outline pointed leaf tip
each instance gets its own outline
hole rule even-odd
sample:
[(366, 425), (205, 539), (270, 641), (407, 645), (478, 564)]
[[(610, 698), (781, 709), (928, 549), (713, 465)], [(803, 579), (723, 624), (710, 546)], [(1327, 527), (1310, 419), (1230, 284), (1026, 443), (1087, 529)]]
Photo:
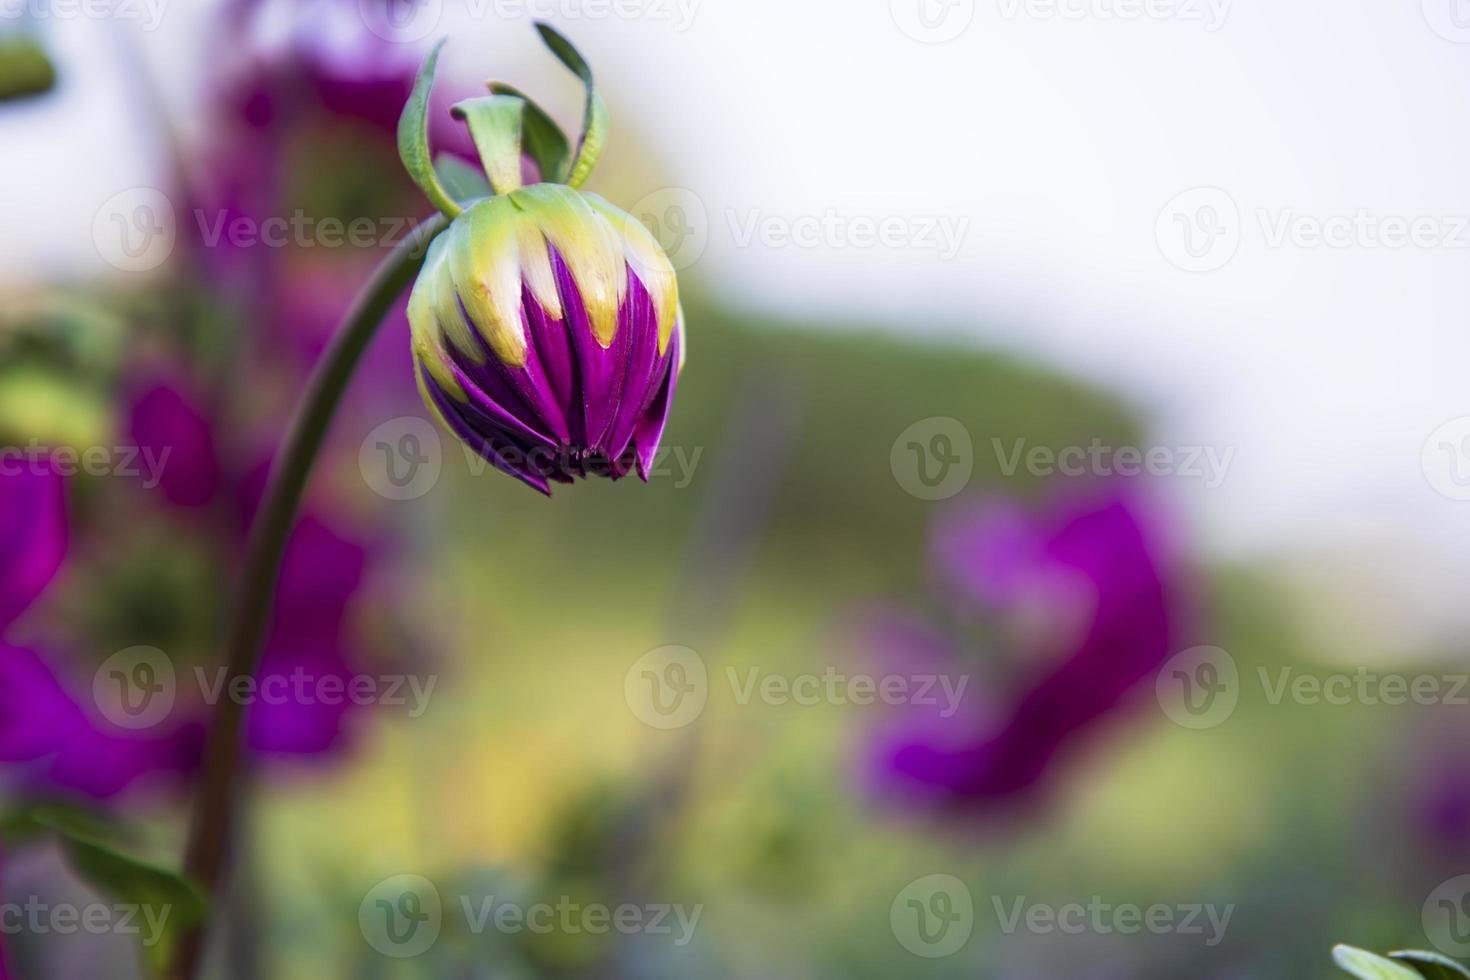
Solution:
[(1334, 963), (1347, 973), (1362, 980), (1423, 980), (1420, 974), (1394, 961), (1359, 948), (1339, 944), (1332, 949)]
[(544, 43), (562, 63), (582, 80), (586, 93), (583, 126), (566, 181), (569, 186), (578, 187), (587, 179), (595, 165), (605, 144), (608, 127), (608, 113), (604, 102), (596, 90), (591, 68), (572, 43), (548, 24), (539, 21), (534, 24)]
[(459, 214), (461, 209), (439, 179), (434, 169), (428, 137), (428, 107), (439, 56), (447, 39), (442, 38), (433, 44), (416, 77), (413, 88), (399, 121), (398, 132), (399, 155), (408, 173), (437, 209), (451, 219)]

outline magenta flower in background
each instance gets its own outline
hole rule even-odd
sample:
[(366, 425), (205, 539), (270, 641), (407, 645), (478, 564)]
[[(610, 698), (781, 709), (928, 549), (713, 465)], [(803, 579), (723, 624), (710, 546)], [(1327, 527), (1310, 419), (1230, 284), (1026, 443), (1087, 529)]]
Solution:
[(6, 542), (6, 560), (0, 567), (0, 635), (32, 604), (59, 571), (67, 548), (68, 529), (66, 516), (64, 479), (53, 469), (40, 463), (23, 462), (12, 465), (21, 472), (0, 474), (0, 538)]
[(987, 641), (1009, 655), (1008, 680), (995, 680), (994, 664), (971, 656), (954, 633), (914, 617), (882, 616), (868, 637), (883, 657), (918, 669), (971, 677), (967, 695), (949, 718), (908, 710), (880, 738), (876, 750), (884, 791), (944, 806), (985, 807), (1023, 795), (1043, 782), (1061, 757), (1076, 748), (1169, 659), (1179, 641), (1181, 588), (1160, 540), (1159, 514), (1141, 496), (1125, 485), (1110, 485), (1092, 497), (1058, 503), (1035, 513), (1001, 502), (967, 507), (943, 519), (934, 531), (933, 552), (944, 600), (961, 621), (987, 625)]
[[(156, 727), (138, 731), (121, 729), (99, 715), (91, 701), (91, 677), (102, 657), (79, 658), (68, 652), (23, 648), (0, 641), (0, 761), (11, 763), (12, 781), (30, 793), (67, 793), (97, 800), (112, 799), (149, 776), (177, 787), (200, 763), (206, 705), (181, 696), (173, 715)], [(278, 587), (276, 612), (259, 677), (333, 679), (346, 691), (364, 657), (352, 638), (350, 615), (375, 550), (368, 542), (354, 539), (319, 512), (307, 510), (290, 537)], [(125, 413), (135, 443), (167, 461), (140, 521), (186, 521), (178, 533), (196, 537), (201, 513), (224, 518), (223, 546), (240, 549), (267, 467), (263, 461), (244, 479), (230, 480), (216, 443), (216, 430), (186, 383), (176, 376), (136, 377)], [(52, 471), (0, 477), (0, 522), (12, 546), (0, 563), (0, 634), (37, 599), (61, 567), (67, 544), (65, 481)], [(274, 703), (260, 702), (249, 716), (248, 743), (258, 751), (278, 755), (316, 755), (341, 747), (352, 702), (290, 698)], [(200, 511), (222, 493), (235, 505)], [(181, 662), (179, 678), (193, 678), (192, 668)], [(127, 637), (115, 638), (119, 648), (131, 645)]]
[[(162, 735), (141, 736), (116, 733), (89, 712), (84, 699), (71, 696), (55, 668), (58, 658), (0, 640), (0, 761), (19, 763), (18, 780), (27, 787), (52, 787), (98, 798), (110, 797), (143, 775), (163, 769), (181, 770), (197, 753), (197, 739), (181, 727)], [(66, 551), (65, 480), (50, 470), (0, 476), (0, 514), (4, 514), (9, 548), (0, 569), (0, 607), (6, 611), (0, 622), (0, 635), (34, 602), (60, 569)]]
[(5, 560), (0, 565), (0, 760), (10, 761), (35, 758), (54, 748), (54, 722), (61, 706), (51, 696), (45, 682), (50, 675), (34, 651), (12, 645), (6, 640), (12, 624), (38, 597), (59, 571), (66, 551), (67, 535), (64, 479), (48, 467), (33, 470), (27, 462), (20, 472), (0, 476), (0, 526), (6, 541)]

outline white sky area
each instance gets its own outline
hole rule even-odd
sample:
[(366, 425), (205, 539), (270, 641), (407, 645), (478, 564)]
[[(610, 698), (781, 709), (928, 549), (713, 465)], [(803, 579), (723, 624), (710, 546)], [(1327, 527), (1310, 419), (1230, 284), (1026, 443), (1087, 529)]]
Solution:
[[(1470, 570), (1470, 503), (1437, 492), (1470, 463), (1456, 430), (1433, 443), (1427, 472), (1420, 453), (1442, 423), (1470, 415), (1470, 2), (1450, 0), (879, 0), (444, 0), (434, 32), (453, 34), (446, 74), (516, 80), (569, 122), (578, 116), (578, 89), (534, 42), (524, 11), (545, 15), (575, 39), (594, 66), (614, 112), (607, 166), (618, 171), (620, 131), (662, 160), (658, 182), (682, 186), (653, 199), (681, 203), (695, 233), (686, 275), (735, 304), (840, 323), (855, 316), (918, 335), (962, 335), (1122, 390), (1153, 424), (1148, 444), (1235, 451), (1219, 487), (1186, 476), (1167, 481), (1211, 554), (1226, 557), (1331, 557), (1332, 589), (1372, 607), (1389, 630), (1464, 624), (1459, 585)], [(62, 99), (0, 119), (1, 277), (98, 271), (90, 230), (98, 206), (116, 191), (157, 179), (146, 122), (136, 119), (137, 92), (119, 85), (117, 32), (130, 29), (159, 78), (188, 80), (193, 66), (187, 42), (206, 14), (194, 4), (166, 0), (152, 32), (144, 0), (133, 0), (134, 24), (51, 16), (50, 35), (71, 81)], [(1346, 236), (1333, 245), (1277, 238), (1284, 219), (1301, 236), (1321, 225)], [(890, 243), (863, 241), (861, 221), (898, 218)], [(960, 233), (954, 255), (925, 231), (932, 222)], [(1418, 241), (1392, 247), (1416, 219)], [(976, 453), (991, 453), (988, 433), (974, 433)], [(951, 39), (920, 41), (926, 23)], [(875, 434), (875, 451), (886, 453), (893, 434)], [(1219, 192), (1171, 201), (1199, 186)], [(781, 241), (783, 228), (816, 240)], [(1201, 255), (1184, 252), (1186, 229)]]

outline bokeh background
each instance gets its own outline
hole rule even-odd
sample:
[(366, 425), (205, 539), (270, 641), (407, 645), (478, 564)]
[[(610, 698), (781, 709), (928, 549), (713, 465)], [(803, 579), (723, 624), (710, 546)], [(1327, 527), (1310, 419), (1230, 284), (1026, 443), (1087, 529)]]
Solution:
[[(402, 309), (385, 322), (337, 420), (289, 554), (266, 664), (276, 676), (367, 685), (358, 705), (295, 693), (252, 711), (249, 795), (208, 971), (220, 977), (1290, 978), (1329, 975), (1332, 942), (1470, 955), (1470, 667), (1463, 583), (1470, 530), (1470, 405), (1459, 379), (1469, 350), (1470, 193), (1464, 178), (1470, 15), (1457, 0), (1313, 7), (1246, 0), (867, 0), (854, 4), (710, 0), (51, 2), (0, 3), (0, 443), (16, 466), (0, 478), (6, 548), (0, 584), (0, 902), (79, 907), (109, 899), (49, 827), (59, 820), (165, 867), (177, 866), (226, 593), (264, 474), (294, 399), (346, 304), (394, 238), (428, 211), (395, 159), (395, 120), (428, 44), (448, 35), (431, 131), (446, 154), (469, 152), (446, 107), (492, 78), (514, 82), (575, 132), (582, 91), (537, 42), (532, 20), (551, 21), (588, 56), (612, 112), (611, 143), (590, 186), (650, 226), (679, 270), (690, 350), (660, 464), (648, 483), (588, 481), (544, 499), (491, 469), (430, 423), (414, 392)], [(7, 928), (0, 945), (17, 977), (146, 975), (150, 945), (122, 929)], [(169, 705), (140, 722), (110, 681), (168, 673)], [(642, 918), (622, 931), (585, 918), (622, 907)], [(516, 924), (549, 907), (550, 928)]]

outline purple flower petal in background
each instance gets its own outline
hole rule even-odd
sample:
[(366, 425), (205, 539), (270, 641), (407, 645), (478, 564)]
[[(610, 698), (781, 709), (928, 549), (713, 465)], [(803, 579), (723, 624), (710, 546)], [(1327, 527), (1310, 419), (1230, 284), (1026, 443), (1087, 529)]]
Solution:
[(0, 643), (0, 762), (30, 761), (51, 754), (60, 749), (64, 736), (63, 720), (70, 718), (76, 707), (51, 669), (35, 651)]
[(983, 805), (1019, 795), (1040, 783), (1061, 753), (1077, 743), (1169, 659), (1178, 633), (1178, 591), (1158, 542), (1155, 518), (1141, 498), (1114, 490), (1104, 497), (1070, 503), (1034, 516), (1004, 505), (966, 510), (937, 528), (934, 551), (952, 599), (1015, 628), (998, 633), (1025, 655), (1021, 679), (1009, 687), (1002, 708), (980, 710), (977, 701), (967, 699), (962, 710), (976, 733), (963, 740), (935, 738), (933, 731), (915, 725), (883, 747), (890, 786), (955, 805)]
[(182, 507), (200, 507), (214, 500), (220, 488), (221, 477), (213, 433), (209, 421), (196, 406), (198, 400), (187, 397), (181, 383), (175, 380), (153, 379), (140, 385), (131, 400), (130, 431), (136, 446), (161, 465), (158, 488), (170, 503)]
[(309, 514), (297, 525), (288, 543), (279, 584), (274, 620), (257, 675), (263, 691), (285, 692), (285, 696), (263, 697), (249, 710), (247, 728), (250, 744), (260, 751), (281, 754), (309, 754), (329, 751), (340, 743), (344, 720), (355, 704), (344, 695), (357, 673), (351, 666), (348, 612), (361, 584), (369, 556), (366, 546), (340, 535), (321, 519)]
[(0, 634), (41, 594), (59, 569), (67, 547), (67, 526), (63, 478), (42, 460), (7, 460), (7, 470), (0, 478), (0, 540), (5, 541), (5, 559), (0, 564)]

